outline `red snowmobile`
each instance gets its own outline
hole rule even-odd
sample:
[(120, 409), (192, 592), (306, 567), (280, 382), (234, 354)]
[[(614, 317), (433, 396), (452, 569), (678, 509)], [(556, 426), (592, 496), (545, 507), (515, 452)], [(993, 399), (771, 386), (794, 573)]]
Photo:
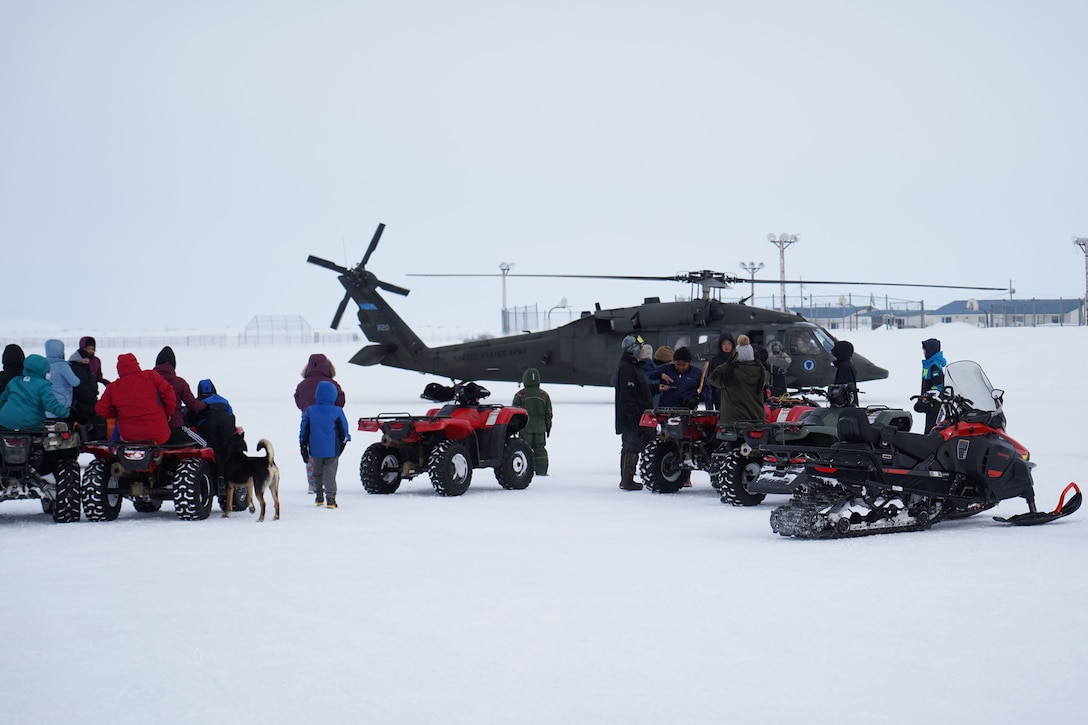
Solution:
[(358, 431), (382, 433), (382, 442), (371, 444), (363, 454), (360, 464), (360, 479), (365, 490), (372, 494), (390, 494), (395, 492), (403, 479), (410, 479), (426, 471), (436, 492), (444, 496), (460, 496), (469, 488), (473, 468), (493, 468), (498, 482), (504, 489), (526, 489), (534, 476), (534, 455), (530, 444), (515, 436), (528, 422), (528, 412), (522, 408), (495, 404), (481, 405), (480, 401), (491, 393), (473, 381), (447, 386), (432, 382), (426, 386), (420, 398), (446, 404), (419, 417), (404, 413), (381, 414), (375, 417), (358, 419)]
[(764, 446), (769, 465), (803, 461), (806, 477), (796, 488), (790, 502), (773, 510), (769, 522), (774, 533), (801, 538), (836, 538), (927, 529), (936, 522), (976, 515), (1007, 499), (1021, 496), (1027, 503), (1029, 512), (994, 520), (1020, 525), (1040, 525), (1074, 513), (1083, 501), (1078, 485), (1068, 484), (1055, 511), (1042, 513), (1036, 509), (1028, 450), (1004, 432), (1003, 391), (994, 389), (979, 365), (969, 360), (947, 365), (945, 389), (941, 392), (942, 422), (929, 434), (913, 434), (889, 425), (873, 425), (861, 410), (844, 409), (838, 421), (839, 442), (827, 447)]

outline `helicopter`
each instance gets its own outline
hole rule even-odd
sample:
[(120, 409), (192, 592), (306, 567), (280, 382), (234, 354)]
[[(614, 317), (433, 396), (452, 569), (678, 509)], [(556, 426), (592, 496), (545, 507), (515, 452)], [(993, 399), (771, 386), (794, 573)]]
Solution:
[[(784, 384), (792, 388), (825, 387), (835, 382), (831, 350), (837, 339), (826, 330), (798, 314), (714, 299), (710, 291), (743, 283), (767, 281), (743, 279), (707, 270), (662, 276), (566, 275), (516, 275), (532, 277), (674, 281), (700, 285), (702, 297), (685, 301), (664, 302), (652, 297), (635, 306), (587, 311), (578, 318), (554, 329), (433, 347), (427, 346), (379, 293), (379, 289), (405, 297), (410, 290), (382, 281), (365, 268), (382, 237), (386, 225), (380, 222), (360, 263), (351, 269), (310, 254), (306, 262), (337, 272), (345, 293), (333, 316), (331, 327), (337, 329), (350, 302), (356, 303), (358, 324), (371, 344), (357, 351), (348, 362), (363, 366), (381, 365), (456, 379), (520, 383), (526, 368), (538, 368), (544, 383), (611, 387), (622, 339), (629, 334), (656, 346), (689, 347), (695, 366), (703, 367), (717, 352), (720, 333), (746, 334), (754, 344), (766, 346), (777, 340), (791, 357)], [(888, 371), (855, 352), (853, 359), (859, 382), (887, 378)], [(805, 284), (864, 284), (856, 282), (809, 281)], [(490, 276), (494, 275), (417, 275), (413, 276)], [(998, 288), (955, 287), (966, 289), (1002, 289)], [(943, 285), (908, 285), (915, 286), (954, 287)]]

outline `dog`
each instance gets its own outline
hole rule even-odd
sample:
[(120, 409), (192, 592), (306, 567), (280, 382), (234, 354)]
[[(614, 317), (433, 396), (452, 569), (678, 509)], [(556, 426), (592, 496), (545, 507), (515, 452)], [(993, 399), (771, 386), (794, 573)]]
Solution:
[(229, 438), (224, 454), (223, 478), (227, 484), (226, 507), (222, 517), (229, 517), (232, 510), (235, 487), (246, 486), (250, 513), (255, 513), (255, 498), (260, 500), (260, 514), (257, 522), (263, 522), (266, 514), (265, 490), (270, 491), (274, 505), (274, 520), (280, 519), (280, 503), (278, 495), (280, 472), (274, 458), (274, 450), (270, 442), (262, 437), (255, 448), (266, 451), (264, 457), (251, 457), (246, 454), (247, 446), (244, 437), (240, 434), (236, 433)]

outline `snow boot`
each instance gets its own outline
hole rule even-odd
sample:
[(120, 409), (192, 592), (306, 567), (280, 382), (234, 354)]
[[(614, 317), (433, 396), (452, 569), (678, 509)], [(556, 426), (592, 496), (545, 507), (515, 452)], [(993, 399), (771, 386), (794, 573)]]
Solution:
[(640, 454), (636, 453), (621, 453), (621, 481), (619, 485), (620, 489), (630, 491), (641, 490), (644, 486), (640, 483), (635, 481), (634, 476)]

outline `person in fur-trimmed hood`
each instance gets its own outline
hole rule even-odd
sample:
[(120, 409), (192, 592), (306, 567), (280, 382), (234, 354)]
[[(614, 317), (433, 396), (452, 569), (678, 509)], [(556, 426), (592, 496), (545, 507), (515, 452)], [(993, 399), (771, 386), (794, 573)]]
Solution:
[(708, 376), (708, 380), (712, 386), (720, 390), (719, 423), (732, 423), (743, 420), (763, 421), (766, 416), (763, 404), (767, 382), (767, 370), (757, 359), (755, 350), (748, 336), (741, 334), (736, 339), (736, 346), (732, 355), (727, 356), (726, 361), (713, 369)]

